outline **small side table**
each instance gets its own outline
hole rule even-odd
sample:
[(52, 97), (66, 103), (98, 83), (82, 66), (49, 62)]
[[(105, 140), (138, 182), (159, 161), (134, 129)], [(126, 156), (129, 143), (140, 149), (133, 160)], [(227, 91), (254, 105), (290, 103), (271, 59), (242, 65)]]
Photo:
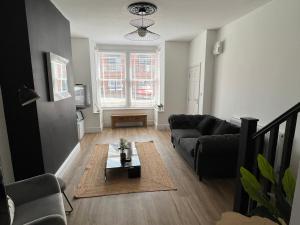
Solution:
[(73, 208), (69, 200), (64, 191), (65, 191), (66, 187), (66, 184), (65, 183), (61, 178), (57, 177), (57, 181), (58, 180), (61, 191), (65, 198), (70, 208), (70, 210), (66, 210), (65, 212), (67, 213), (71, 213), (73, 210)]

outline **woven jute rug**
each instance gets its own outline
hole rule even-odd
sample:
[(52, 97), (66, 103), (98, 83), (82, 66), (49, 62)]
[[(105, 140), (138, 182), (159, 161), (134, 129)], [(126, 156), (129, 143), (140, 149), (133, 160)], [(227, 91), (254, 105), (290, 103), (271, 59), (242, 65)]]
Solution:
[(114, 171), (114, 174), (109, 174), (109, 178), (105, 183), (104, 174), (104, 170), (108, 152), (108, 145), (96, 145), (91, 155), (88, 163), (81, 178), (80, 182), (75, 189), (75, 198), (80, 198), (101, 196), (123, 194), (127, 193), (146, 192), (176, 190), (175, 186), (165, 167), (160, 155), (157, 151), (153, 142), (137, 142), (135, 143), (141, 164), (141, 177), (132, 179), (127, 178), (127, 171)]

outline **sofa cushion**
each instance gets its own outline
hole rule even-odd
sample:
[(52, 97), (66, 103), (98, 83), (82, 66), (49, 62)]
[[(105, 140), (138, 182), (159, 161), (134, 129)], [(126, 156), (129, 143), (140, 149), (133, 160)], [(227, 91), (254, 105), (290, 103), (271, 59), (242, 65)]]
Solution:
[(217, 119), (211, 116), (205, 116), (200, 122), (197, 126), (198, 131), (202, 133), (204, 135), (210, 134), (211, 130), (215, 123)]
[(179, 145), (185, 150), (193, 157), (195, 156), (195, 151), (197, 148), (197, 146), (198, 138), (182, 138), (180, 139), (180, 143)]
[(232, 134), (239, 133), (239, 131), (240, 129), (236, 126), (225, 121), (222, 121), (214, 130), (212, 134), (215, 135), (228, 134)]
[(176, 140), (176, 143), (180, 143), (180, 139), (183, 138), (196, 138), (201, 136), (201, 132), (200, 132), (196, 129), (173, 129), (172, 132), (172, 136), (175, 142)]
[(202, 115), (190, 115), (178, 114), (176, 115), (171, 115), (168, 120), (171, 129), (190, 129), (195, 128), (200, 121), (201, 121), (204, 116)]
[(42, 198), (22, 204), (16, 207), (14, 224), (25, 224), (37, 219), (44, 217), (50, 216), (51, 215), (55, 215), (63, 217), (65, 220), (65, 215), (62, 197), (61, 198), (61, 193), (56, 193), (58, 194), (53, 194)]

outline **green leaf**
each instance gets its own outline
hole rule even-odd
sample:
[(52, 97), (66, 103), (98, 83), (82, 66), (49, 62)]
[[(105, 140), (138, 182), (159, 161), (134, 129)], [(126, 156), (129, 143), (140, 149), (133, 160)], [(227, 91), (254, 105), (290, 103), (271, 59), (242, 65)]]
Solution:
[(276, 210), (273, 205), (269, 202), (268, 197), (263, 194), (261, 185), (253, 174), (243, 167), (241, 167), (240, 170), (241, 178), (241, 182), (243, 186), (243, 187), (250, 197), (253, 200), (257, 202), (267, 208), (272, 214), (276, 214)]
[(285, 222), (288, 222), (290, 218), (291, 210), (291, 206), (285, 197), (285, 194), (284, 194), (282, 189), (281, 186), (276, 185), (274, 189), (275, 194), (276, 204), (275, 204), (278, 211), (279, 217), (283, 219), (284, 219)]
[(260, 170), (261, 174), (273, 184), (275, 184), (275, 174), (273, 168), (270, 164), (264, 157), (263, 155), (259, 154), (257, 158), (259, 170)]
[(292, 173), (290, 168), (288, 168), (285, 172), (282, 181), (283, 188), (284, 190), (286, 195), (289, 202), (290, 203), (292, 203), (294, 195), (296, 183), (296, 181)]
[(250, 195), (249, 192), (254, 196), (256, 195), (256, 193), (261, 191), (261, 185), (253, 174), (246, 169), (247, 168), (241, 167), (240, 169), (241, 179), (243, 186), (246, 192)]

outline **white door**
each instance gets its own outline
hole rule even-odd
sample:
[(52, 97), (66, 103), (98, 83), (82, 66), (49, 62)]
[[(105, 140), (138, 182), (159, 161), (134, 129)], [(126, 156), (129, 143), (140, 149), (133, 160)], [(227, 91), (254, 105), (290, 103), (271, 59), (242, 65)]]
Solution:
[(189, 72), (188, 94), (187, 105), (187, 113), (190, 114), (199, 114), (199, 107), (200, 89), (201, 73), (201, 69), (200, 65), (198, 65), (196, 66), (190, 67)]

